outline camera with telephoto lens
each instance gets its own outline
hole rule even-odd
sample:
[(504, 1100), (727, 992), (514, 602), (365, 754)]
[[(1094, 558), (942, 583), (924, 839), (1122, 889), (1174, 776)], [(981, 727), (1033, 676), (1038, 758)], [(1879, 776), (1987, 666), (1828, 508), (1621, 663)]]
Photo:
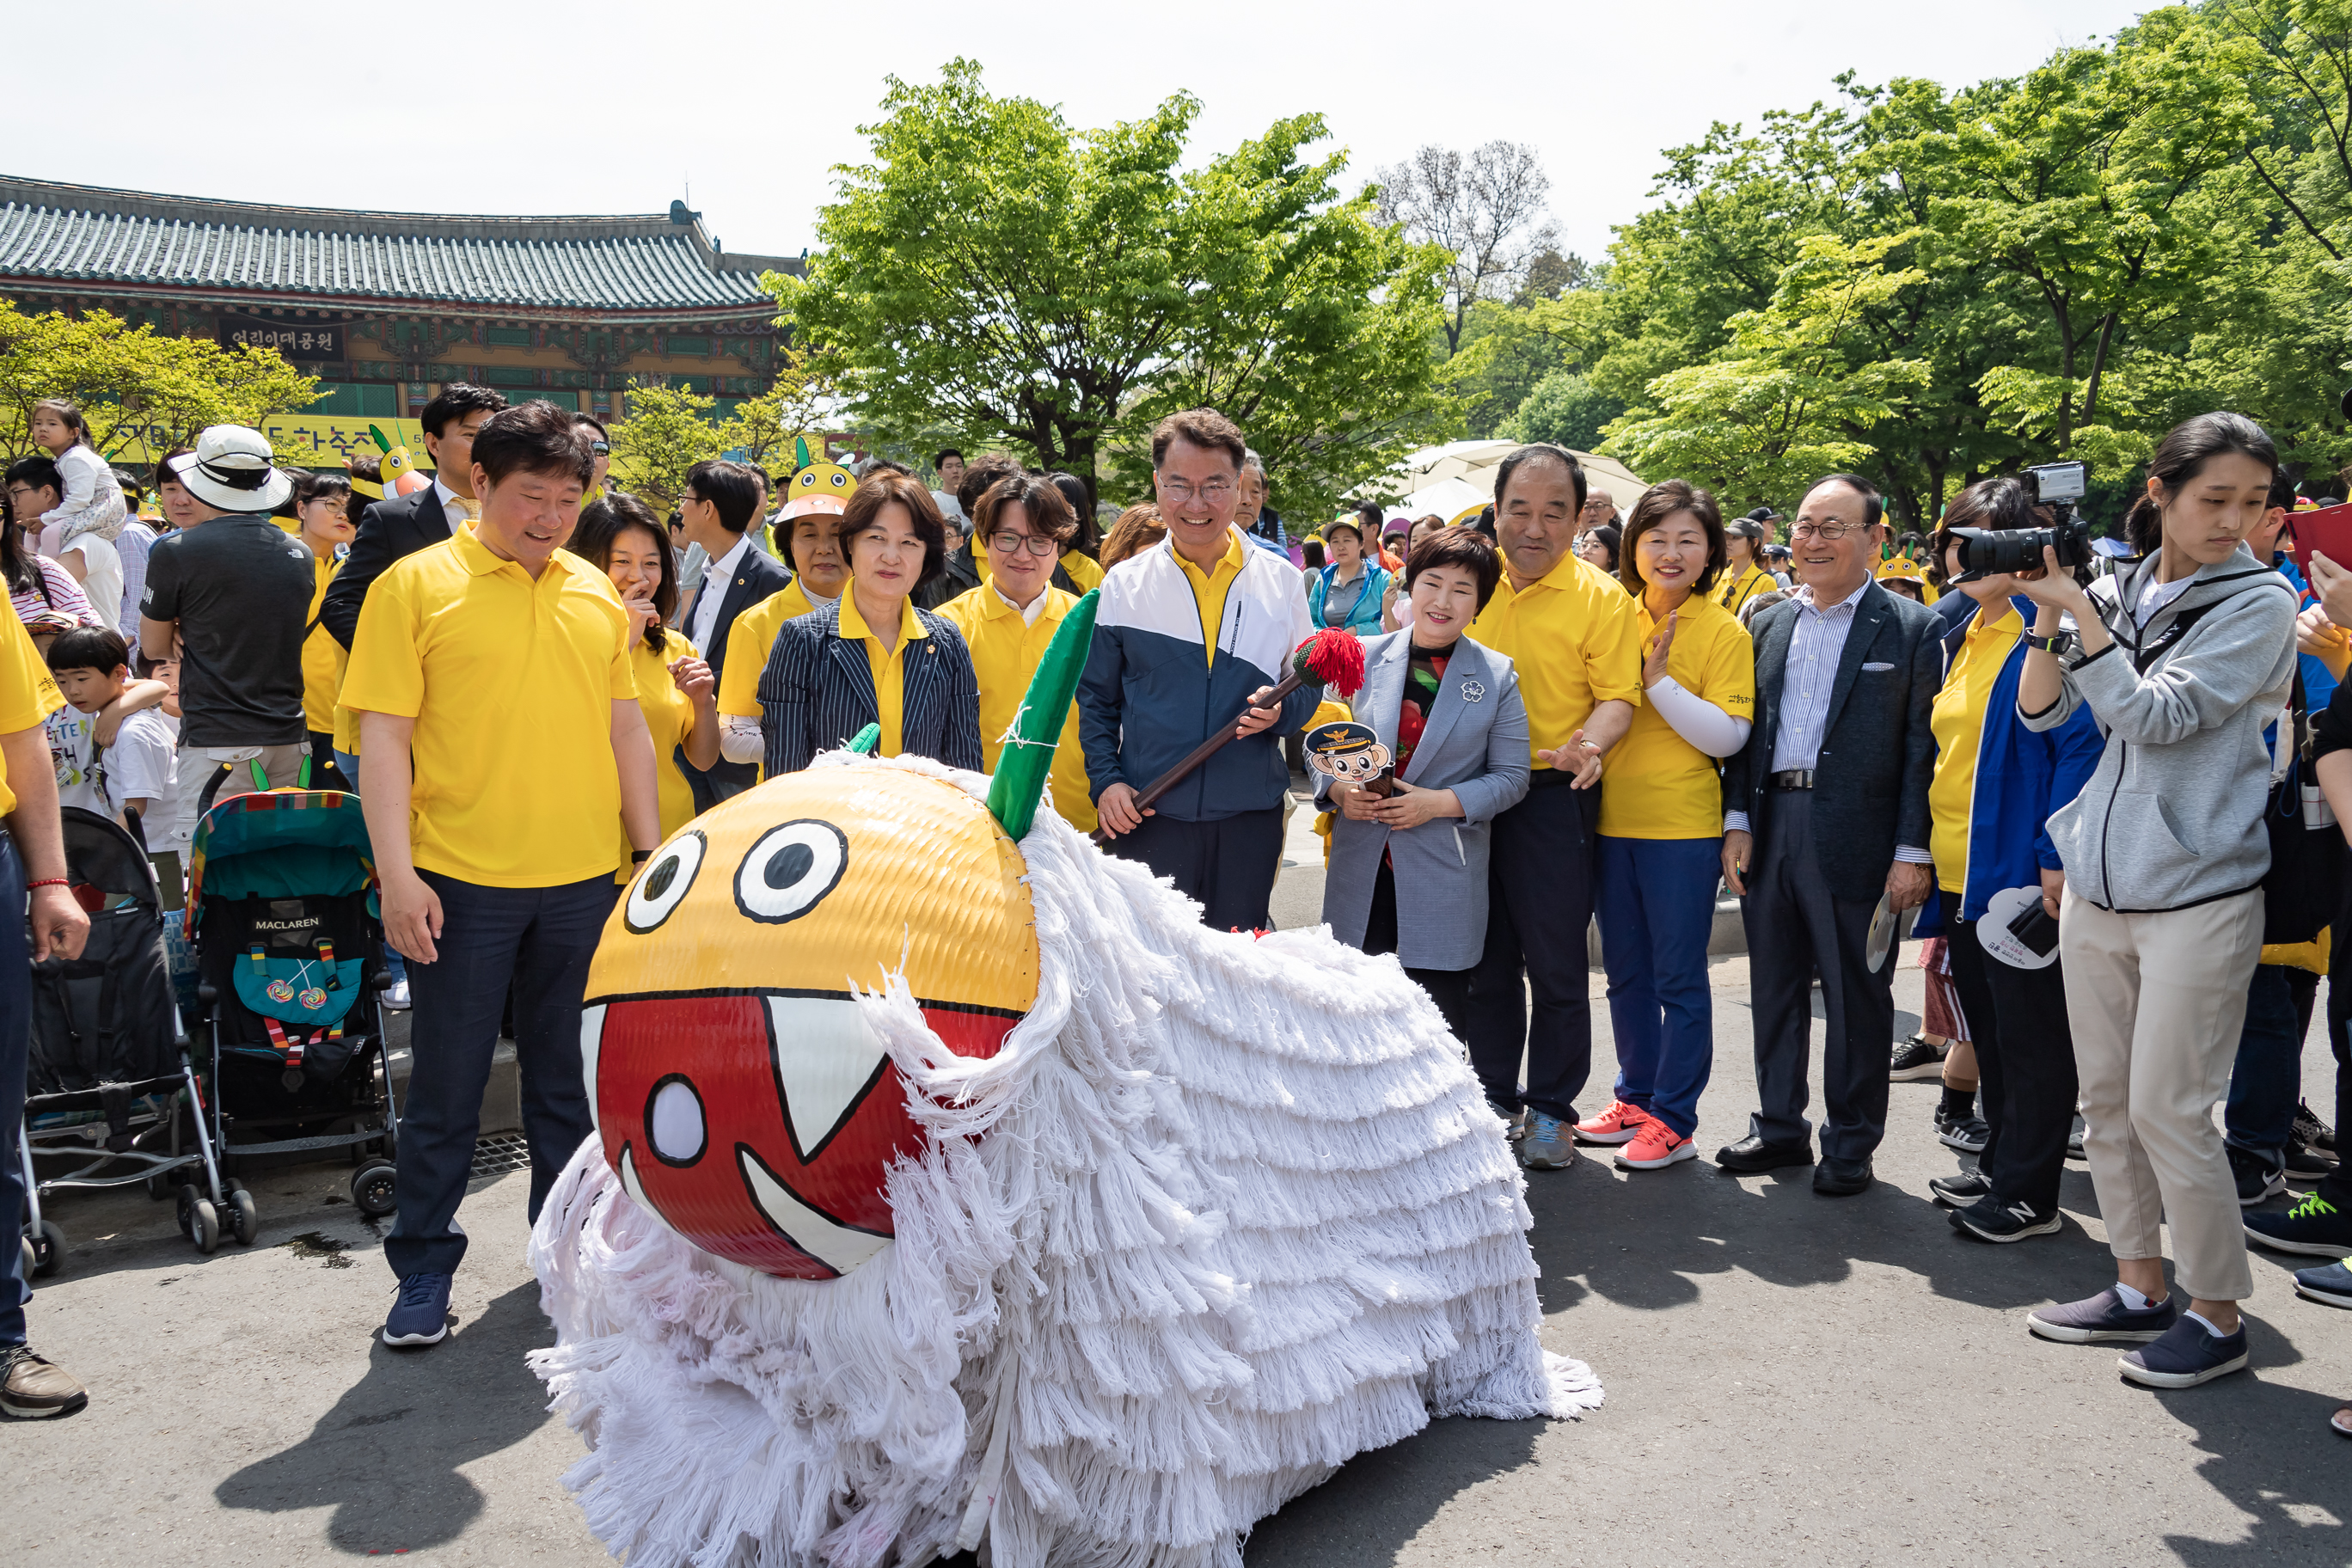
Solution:
[(2015, 477), (2027, 491), (2029, 506), (2051, 508), (2054, 514), (2053, 526), (2019, 530), (1953, 529), (1962, 572), (1954, 584), (1974, 581), (1986, 575), (2038, 572), (2044, 566), (2043, 549), (2053, 549), (2060, 567), (2074, 571), (2091, 564), (2092, 525), (2075, 519), (2074, 509), (2085, 493), (2087, 466), (2080, 460), (2030, 467)]

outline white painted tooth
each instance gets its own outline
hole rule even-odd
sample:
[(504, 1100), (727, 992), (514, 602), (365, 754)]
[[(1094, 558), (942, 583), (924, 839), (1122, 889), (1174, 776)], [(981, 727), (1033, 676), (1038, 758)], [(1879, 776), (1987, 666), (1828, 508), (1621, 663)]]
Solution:
[(739, 1150), (739, 1163), (752, 1196), (773, 1225), (797, 1247), (845, 1275), (889, 1245), (890, 1238), (842, 1226), (806, 1205), (768, 1173), (757, 1160)]
[(803, 1161), (840, 1126), (887, 1062), (887, 1053), (866, 1027), (856, 1003), (848, 998), (772, 996), (767, 998), (772, 1027), (772, 1047), (785, 1096), (787, 1121), (797, 1151)]
[(601, 1038), (607, 1010), (605, 1004), (583, 1008), (581, 1018), (581, 1047), (583, 1068), (583, 1082), (586, 1089), (593, 1123), (601, 1131), (597, 1076), (601, 1048)]

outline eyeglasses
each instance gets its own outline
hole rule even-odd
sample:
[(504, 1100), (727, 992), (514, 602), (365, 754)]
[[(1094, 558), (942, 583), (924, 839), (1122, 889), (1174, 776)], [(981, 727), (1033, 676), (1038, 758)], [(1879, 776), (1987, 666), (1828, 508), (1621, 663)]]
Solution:
[(1857, 523), (1835, 523), (1822, 524), (1799, 523), (1790, 530), (1791, 539), (1801, 541), (1815, 539), (1831, 542), (1838, 541), (1864, 525)]
[(1230, 480), (1212, 479), (1198, 488), (1187, 481), (1159, 476), (1156, 480), (1166, 500), (1175, 504), (1190, 502), (1197, 494), (1200, 499), (1213, 507), (1221, 504), (1234, 494), (1235, 487)]
[(991, 548), (997, 552), (1012, 555), (1024, 546), (1033, 556), (1045, 557), (1054, 554), (1058, 547), (1056, 542), (1051, 538), (1034, 535), (1017, 535), (1005, 531), (998, 531), (990, 538)]

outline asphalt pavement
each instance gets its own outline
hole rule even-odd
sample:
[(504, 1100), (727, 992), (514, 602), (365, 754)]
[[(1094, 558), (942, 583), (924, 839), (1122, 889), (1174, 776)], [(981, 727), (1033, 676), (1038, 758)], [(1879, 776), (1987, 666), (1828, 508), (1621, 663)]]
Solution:
[[(1898, 1084), (1876, 1187), (1855, 1199), (1817, 1198), (1803, 1171), (1734, 1178), (1704, 1161), (1630, 1175), (1597, 1158), (1528, 1179), (1549, 1346), (1589, 1361), (1609, 1391), (1604, 1408), (1573, 1423), (1443, 1421), (1412, 1440), (1360, 1458), (1259, 1527), (1245, 1549), (1250, 1568), (1499, 1563), (1511, 1564), (2273, 1563), (2352, 1563), (2352, 1445), (2326, 1431), (2326, 1414), (2352, 1392), (2352, 1316), (2294, 1298), (2288, 1261), (2256, 1253), (2252, 1371), (2198, 1390), (2151, 1394), (2116, 1377), (2115, 1348), (2046, 1345), (2024, 1332), (2027, 1309), (2093, 1292), (2113, 1279), (2086, 1173), (2068, 1167), (2063, 1232), (2004, 1247), (1960, 1240), (1928, 1199), (1927, 1181), (1955, 1165), (1931, 1131), (1934, 1084)], [(34, 1344), (92, 1385), (91, 1406), (62, 1422), (0, 1422), (0, 1474), (10, 1478), (4, 1562), (41, 1568), (308, 1563), (380, 1555), (493, 1565), (605, 1562), (559, 1480), (582, 1446), (546, 1409), (522, 1354), (551, 1339), (523, 1257), (524, 1175), (479, 1179), (462, 1215), (474, 1245), (458, 1280), (451, 1340), (424, 1354), (388, 1352), (373, 1337), (391, 1296), (378, 1231), (342, 1197), (345, 1168), (315, 1165), (257, 1179), (263, 1225), (257, 1245), (201, 1258), (172, 1232), (171, 1208), (136, 1196), (58, 1201), (71, 1250), (31, 1306)], [(1717, 1060), (1697, 1140), (1706, 1152), (1740, 1133), (1754, 1101), (1743, 957), (1714, 961)], [(1277, 893), (1277, 924), (1312, 920), (1321, 873), (1303, 851)], [(1613, 1058), (1596, 973), (1594, 1107), (1606, 1100)], [(2305, 1087), (2315, 1105), (2333, 1093), (2324, 1040), (2305, 1049)], [(1904, 1030), (1915, 1026), (1921, 983), (1909, 948), (1896, 981)]]

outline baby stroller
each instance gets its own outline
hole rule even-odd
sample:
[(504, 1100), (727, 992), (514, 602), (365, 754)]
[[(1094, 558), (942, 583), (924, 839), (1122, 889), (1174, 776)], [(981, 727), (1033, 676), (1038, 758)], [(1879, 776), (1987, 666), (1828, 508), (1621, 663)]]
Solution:
[(379, 992), (390, 983), (384, 973), (370, 844), (358, 797), (340, 792), (280, 790), (230, 796), (204, 814), (191, 845), (190, 925), (198, 957), (198, 1002), (210, 1026), (213, 1141), (231, 1170), (253, 1157), (349, 1149), (358, 1168), (350, 1181), (352, 1201), (365, 1214), (381, 1217), (394, 1211), (395, 1114)]
[[(60, 1189), (102, 1189), (144, 1182), (152, 1196), (179, 1195), (182, 1228), (207, 1254), (217, 1245), (223, 1215), (243, 1242), (254, 1237), (252, 1199), (233, 1183), (225, 1187), (201, 1109), (205, 1098), (166, 973), (159, 890), (148, 857), (123, 826), (87, 810), (66, 806), (59, 815), (70, 891), (91, 919), (88, 941), (79, 959), (48, 958), (34, 965), (29, 1079), (20, 1157), (27, 1195), (24, 1241), (33, 1276), (52, 1275), (63, 1260), (63, 1232), (41, 1214), (41, 1200)], [(37, 1162), (77, 1162), (66, 1175), (37, 1179)]]

